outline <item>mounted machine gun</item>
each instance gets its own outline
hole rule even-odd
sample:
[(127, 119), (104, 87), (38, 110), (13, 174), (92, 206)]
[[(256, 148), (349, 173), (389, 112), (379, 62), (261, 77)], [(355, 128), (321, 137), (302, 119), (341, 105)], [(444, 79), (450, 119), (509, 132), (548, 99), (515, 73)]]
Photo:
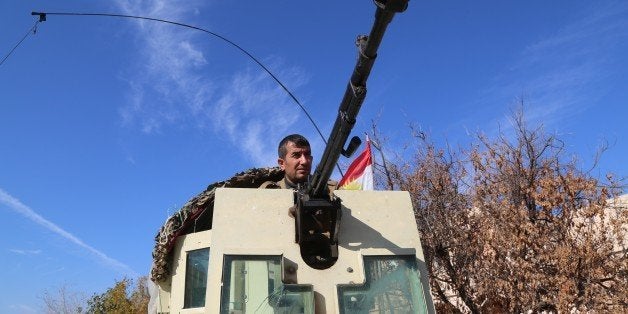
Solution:
[[(396, 13), (406, 10), (408, 0), (376, 0), (375, 21), (370, 34), (357, 39), (358, 59), (338, 111), (338, 115), (321, 159), (309, 181), (295, 192), (289, 189), (256, 189), (264, 181), (276, 181), (284, 175), (275, 168), (262, 175), (266, 170), (243, 173), (229, 180), (214, 184), (185, 205), (180, 219), (169, 219), (173, 232), (161, 232), (157, 239), (165, 239), (156, 246), (157, 257), (153, 274), (158, 286), (155, 303), (156, 313), (289, 313), (323, 314), (344, 313), (434, 313), (434, 308), (430, 294), (424, 258), (409, 193), (401, 191), (329, 191), (327, 184), (340, 155), (349, 156), (359, 144), (359, 138), (352, 139), (348, 147), (344, 148), (366, 94), (366, 83), (386, 29)], [(290, 206), (294, 211), (294, 219), (285, 213)]]
[(308, 265), (317, 269), (325, 269), (333, 265), (338, 258), (338, 232), (340, 220), (341, 207), (340, 200), (327, 192), (327, 183), (341, 154), (349, 158), (361, 142), (359, 137), (353, 137), (346, 149), (343, 148), (355, 123), (358, 114), (367, 92), (366, 83), (376, 58), (378, 49), (388, 25), (396, 14), (405, 11), (409, 0), (374, 0), (377, 7), (375, 14), (375, 20), (369, 35), (360, 35), (355, 42), (358, 49), (358, 59), (339, 107), (338, 114), (321, 159), (308, 185), (298, 191), (295, 215), (295, 240), (300, 246), (301, 256)]

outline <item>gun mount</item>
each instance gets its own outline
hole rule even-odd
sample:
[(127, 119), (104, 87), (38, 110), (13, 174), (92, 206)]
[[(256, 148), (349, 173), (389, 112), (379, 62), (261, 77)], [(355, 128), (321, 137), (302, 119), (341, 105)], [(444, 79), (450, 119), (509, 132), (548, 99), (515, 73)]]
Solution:
[(376, 58), (378, 49), (388, 25), (392, 20), (395, 14), (405, 11), (409, 0), (375, 0), (376, 7), (375, 20), (369, 35), (359, 35), (356, 41), (358, 56), (356, 64), (339, 107), (338, 114), (323, 154), (309, 183), (305, 188), (299, 190), (296, 200), (295, 223), (295, 240), (300, 245), (301, 255), (304, 261), (310, 266), (316, 269), (324, 269), (333, 265), (338, 258), (338, 231), (340, 220), (341, 207), (340, 200), (329, 195), (327, 184), (341, 153), (348, 158), (360, 143), (360, 138), (354, 137), (346, 150), (343, 148), (355, 123), (358, 114), (367, 92), (366, 83)]

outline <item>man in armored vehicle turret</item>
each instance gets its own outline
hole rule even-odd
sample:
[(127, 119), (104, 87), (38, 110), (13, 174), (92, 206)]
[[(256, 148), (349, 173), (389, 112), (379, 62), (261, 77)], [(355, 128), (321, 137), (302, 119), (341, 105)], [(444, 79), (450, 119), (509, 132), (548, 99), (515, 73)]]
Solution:
[[(276, 182), (268, 181), (262, 184), (259, 188), (276, 188), (297, 190), (300, 184), (302, 189), (307, 185), (310, 177), (312, 166), (312, 159), (311, 148), (308, 140), (303, 136), (299, 134), (292, 134), (283, 138), (278, 145), (278, 165), (284, 172), (284, 178)], [(333, 180), (328, 180), (328, 188), (329, 192), (334, 191), (338, 183)]]
[(280, 188), (289, 189), (297, 189), (299, 184), (306, 184), (310, 175), (312, 164), (312, 157), (310, 144), (306, 138), (299, 134), (291, 134), (281, 140), (278, 147), (278, 164), (284, 172), (284, 178), (276, 183)]

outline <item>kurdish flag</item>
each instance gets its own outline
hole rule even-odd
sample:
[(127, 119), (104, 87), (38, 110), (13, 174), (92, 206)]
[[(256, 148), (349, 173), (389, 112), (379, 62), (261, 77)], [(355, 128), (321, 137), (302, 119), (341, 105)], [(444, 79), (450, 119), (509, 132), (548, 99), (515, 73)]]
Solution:
[(374, 190), (373, 177), (372, 158), (370, 146), (370, 141), (367, 135), (365, 149), (350, 165), (345, 175), (338, 184), (339, 189), (350, 190)]

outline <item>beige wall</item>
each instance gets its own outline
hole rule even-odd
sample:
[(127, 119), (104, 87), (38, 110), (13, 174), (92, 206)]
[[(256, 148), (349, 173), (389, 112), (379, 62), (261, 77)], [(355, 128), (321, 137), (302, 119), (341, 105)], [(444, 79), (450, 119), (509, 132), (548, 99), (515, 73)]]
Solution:
[[(291, 190), (232, 189), (217, 189), (214, 209), (213, 230), (190, 234), (179, 239), (175, 248), (169, 309), (170, 313), (218, 313), (222, 281), (223, 255), (280, 255), (296, 264), (298, 284), (312, 284), (315, 291), (316, 313), (338, 313), (337, 286), (341, 284), (359, 284), (365, 281), (362, 257), (366, 255), (415, 255), (421, 274), (420, 280), (429, 312), (434, 312), (422, 250), (408, 192), (378, 191), (335, 191), (342, 200), (342, 218), (339, 236), (339, 258), (336, 264), (325, 270), (315, 270), (306, 265), (301, 259), (298, 246), (294, 241), (294, 219), (288, 216), (288, 210), (293, 204), (293, 195)], [(185, 275), (185, 251), (211, 246), (205, 308), (182, 309)], [(162, 299), (168, 299), (167, 285), (162, 285)], [(162, 310), (166, 309), (162, 301)]]

